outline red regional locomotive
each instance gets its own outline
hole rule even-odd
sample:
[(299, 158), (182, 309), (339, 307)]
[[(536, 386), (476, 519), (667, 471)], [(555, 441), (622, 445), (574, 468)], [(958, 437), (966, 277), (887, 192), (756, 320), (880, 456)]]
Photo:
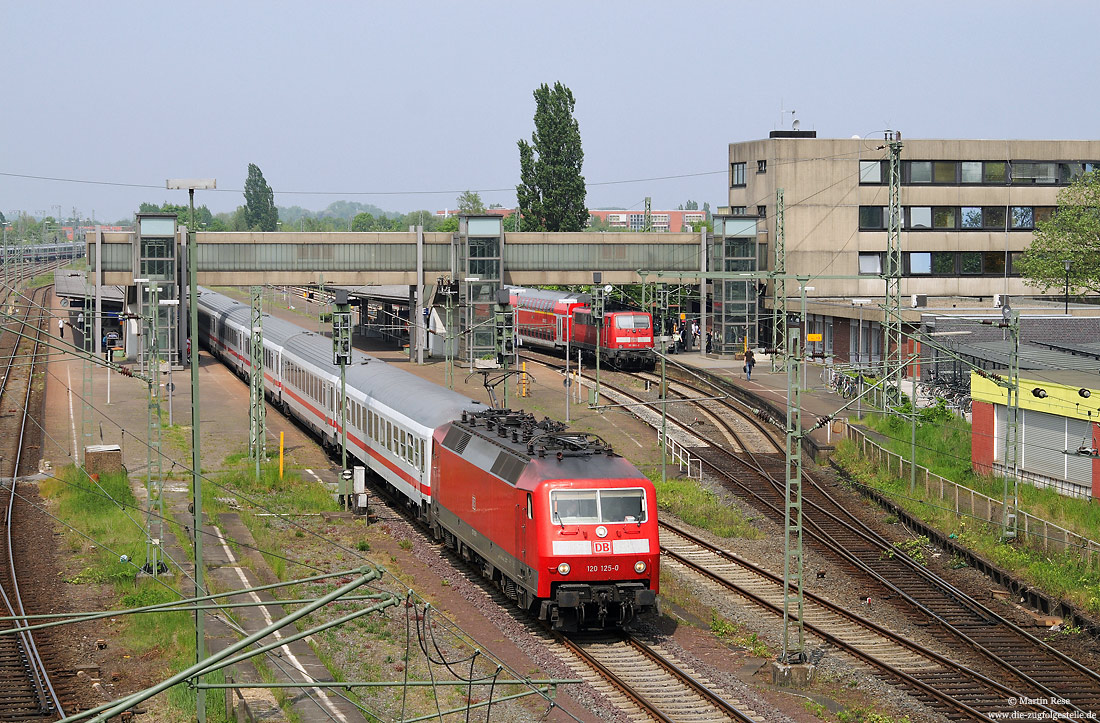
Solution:
[[(595, 435), (566, 430), (566, 425), (549, 419), (538, 422), (529, 414), (494, 409), (374, 358), (355, 351), (346, 377), (348, 450), (441, 539), (477, 566), (511, 598), (561, 630), (622, 626), (656, 609), (659, 575), (659, 547), (655, 493), (651, 482)], [(340, 372), (332, 363), (332, 341), (265, 313), (263, 344), (265, 394), (273, 404), (314, 432), (332, 450), (341, 436)], [(199, 296), (199, 334), (200, 342), (244, 378), (252, 372), (248, 350), (250, 307), (204, 288)]]
[(595, 358), (597, 345), (600, 350), (601, 362), (619, 369), (653, 369), (655, 365), (653, 328), (651, 315), (645, 312), (624, 310), (605, 311), (602, 330), (592, 317), (591, 298), (588, 294), (570, 294), (562, 292), (509, 287), (510, 303), (515, 308), (517, 333), (523, 344), (554, 349), (560, 352), (580, 350), (583, 356), (590, 361)]

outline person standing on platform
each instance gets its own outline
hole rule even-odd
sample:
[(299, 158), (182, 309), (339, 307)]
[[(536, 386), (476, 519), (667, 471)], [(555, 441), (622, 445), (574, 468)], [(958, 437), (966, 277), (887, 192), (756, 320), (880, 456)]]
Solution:
[(58, 318), (58, 322), (59, 338), (64, 339), (64, 318)]
[(754, 355), (751, 349), (745, 351), (745, 363), (744, 368), (747, 380), (751, 380), (751, 374), (756, 362)]

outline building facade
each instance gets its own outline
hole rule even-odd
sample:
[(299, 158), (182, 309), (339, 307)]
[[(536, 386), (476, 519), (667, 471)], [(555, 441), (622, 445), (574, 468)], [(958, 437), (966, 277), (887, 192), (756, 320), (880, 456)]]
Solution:
[[(1016, 461), (1019, 479), (1040, 487), (1050, 487), (1065, 495), (1087, 499), (1100, 498), (1100, 458), (1096, 455), (1100, 444), (1100, 404), (1092, 400), (1100, 398), (1100, 389), (1095, 388), (1095, 375), (1078, 372), (1051, 372), (1030, 378), (1024, 371), (1020, 377), (1020, 390)], [(1006, 389), (975, 373), (971, 379), (972, 406), (972, 466), (979, 472), (1001, 475), (1005, 472), (1008, 414)]]
[[(729, 144), (728, 208), (721, 210), (731, 214), (754, 214), (761, 219), (758, 239), (770, 270), (775, 262), (777, 191), (783, 189), (786, 272), (811, 278), (807, 293), (811, 323), (827, 336), (824, 351), (843, 358), (860, 337), (857, 353), (868, 359), (881, 353), (879, 326), (885, 282), (882, 276), (887, 246), (888, 166), (886, 143), (882, 138), (821, 139), (812, 131), (774, 131), (768, 139)], [(1084, 173), (1100, 167), (1100, 141), (962, 140), (905, 139), (901, 156), (902, 254), (901, 294), (929, 306), (992, 308), (999, 295), (1037, 295), (1036, 288), (1027, 287), (1014, 269), (1014, 260), (1030, 245), (1035, 224), (1053, 214), (1059, 191)], [(800, 297), (798, 283), (787, 281), (786, 297)], [(964, 303), (936, 303), (936, 299), (960, 299)], [(851, 279), (812, 278), (842, 275)], [(864, 316), (858, 327), (848, 321)]]
[[(705, 212), (701, 210), (679, 210), (650, 210), (652, 230), (656, 232), (692, 232), (692, 224), (706, 220)], [(589, 209), (589, 215), (607, 223), (612, 230), (641, 231), (645, 229), (645, 214), (644, 210), (608, 209)]]

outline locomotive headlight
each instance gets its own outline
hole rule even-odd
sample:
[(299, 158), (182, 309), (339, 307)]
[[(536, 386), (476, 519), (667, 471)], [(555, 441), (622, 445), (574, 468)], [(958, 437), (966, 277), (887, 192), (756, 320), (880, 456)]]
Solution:
[(571, 566), (567, 562), (563, 562), (558, 565), (557, 569), (558, 573), (564, 576), (569, 574), (571, 570)]
[(642, 561), (637, 561), (634, 566), (634, 569), (637, 574), (641, 574), (645, 572), (647, 568), (646, 562)]

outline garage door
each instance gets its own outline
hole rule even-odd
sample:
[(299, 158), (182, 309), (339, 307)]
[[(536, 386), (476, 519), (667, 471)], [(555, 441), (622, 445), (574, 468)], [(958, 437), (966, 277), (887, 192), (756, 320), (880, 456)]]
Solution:
[[(1092, 477), (1092, 458), (1072, 454), (1067, 457), (1067, 480), (1074, 483), (1091, 487)], [(1091, 423), (1085, 420), (1068, 419), (1067, 438), (1069, 452), (1074, 453), (1081, 446), (1092, 447), (1092, 438)]]
[(1027, 471), (1055, 478), (1066, 479), (1066, 418), (1030, 410), (1023, 410), (1022, 430), (1023, 452), (1022, 465)]

